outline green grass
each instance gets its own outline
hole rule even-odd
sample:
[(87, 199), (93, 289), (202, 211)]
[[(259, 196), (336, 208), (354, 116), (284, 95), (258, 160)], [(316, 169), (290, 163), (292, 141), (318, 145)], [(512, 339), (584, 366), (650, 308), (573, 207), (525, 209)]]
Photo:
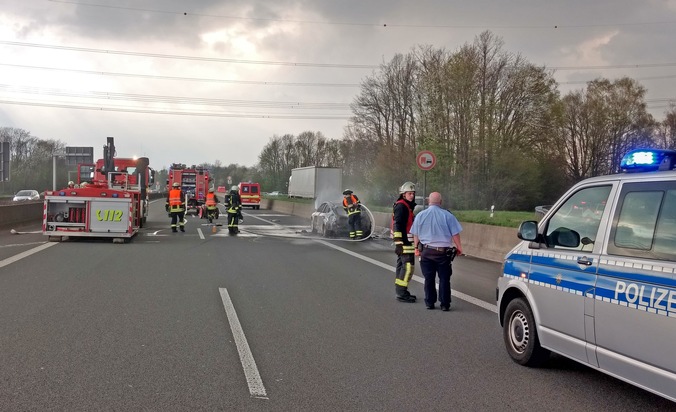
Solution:
[(531, 212), (505, 211), (495, 211), (492, 218), (489, 211), (479, 210), (471, 210), (469, 211), (452, 211), (455, 216), (462, 222), (484, 224), (489, 225), (509, 227), (518, 227), (520, 223), (526, 220), (536, 220), (535, 213)]

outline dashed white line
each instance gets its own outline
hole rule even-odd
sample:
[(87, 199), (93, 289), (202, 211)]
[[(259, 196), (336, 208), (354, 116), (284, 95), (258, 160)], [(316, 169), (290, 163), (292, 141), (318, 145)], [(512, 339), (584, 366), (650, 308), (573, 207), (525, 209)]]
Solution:
[(243, 368), (251, 396), (258, 398), (267, 399), (267, 394), (248, 343), (229, 295), (226, 288), (219, 288), (219, 290), (222, 300), (230, 325)]

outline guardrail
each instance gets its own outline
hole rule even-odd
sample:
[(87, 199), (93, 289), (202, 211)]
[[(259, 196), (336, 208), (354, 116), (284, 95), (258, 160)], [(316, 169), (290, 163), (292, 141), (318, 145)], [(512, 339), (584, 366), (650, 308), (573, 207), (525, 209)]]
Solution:
[[(464, 254), (488, 260), (502, 262), (506, 254), (518, 243), (517, 228), (512, 228), (471, 223), (461, 222), (463, 229), (461, 236)], [(309, 218), (315, 209), (313, 204), (297, 203), (274, 199), (261, 199), (261, 208), (267, 209)], [(375, 221), (376, 233), (389, 234), (392, 217), (391, 213), (377, 212), (372, 212)]]

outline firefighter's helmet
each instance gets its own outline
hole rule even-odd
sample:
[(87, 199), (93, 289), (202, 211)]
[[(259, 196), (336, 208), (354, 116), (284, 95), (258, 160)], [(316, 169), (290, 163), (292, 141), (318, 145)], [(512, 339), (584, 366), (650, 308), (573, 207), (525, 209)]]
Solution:
[(399, 193), (402, 194), (406, 193), (407, 192), (414, 192), (416, 191), (415, 184), (409, 181), (407, 182), (405, 182), (399, 189)]
[(234, 185), (231, 187), (231, 191), (233, 191), (237, 192), (239, 190), (238, 186)]
[(74, 182), (73, 181), (69, 181), (68, 184), (69, 187), (73, 187), (74, 186)]
[(346, 196), (350, 195), (354, 192), (352, 190), (348, 189), (347, 189), (343, 191), (343, 195)]
[(172, 185), (172, 187), (176, 188), (180, 187), (180, 184), (178, 182), (174, 182)]

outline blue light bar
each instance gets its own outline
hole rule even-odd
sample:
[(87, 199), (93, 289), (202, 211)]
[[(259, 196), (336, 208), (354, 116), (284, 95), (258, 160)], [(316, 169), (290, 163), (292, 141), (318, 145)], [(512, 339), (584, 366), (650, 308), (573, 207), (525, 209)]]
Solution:
[(638, 149), (627, 153), (623, 158), (620, 165), (620, 169), (625, 172), (641, 172), (663, 170), (672, 170), (676, 161), (676, 151), (672, 150), (652, 149)]

